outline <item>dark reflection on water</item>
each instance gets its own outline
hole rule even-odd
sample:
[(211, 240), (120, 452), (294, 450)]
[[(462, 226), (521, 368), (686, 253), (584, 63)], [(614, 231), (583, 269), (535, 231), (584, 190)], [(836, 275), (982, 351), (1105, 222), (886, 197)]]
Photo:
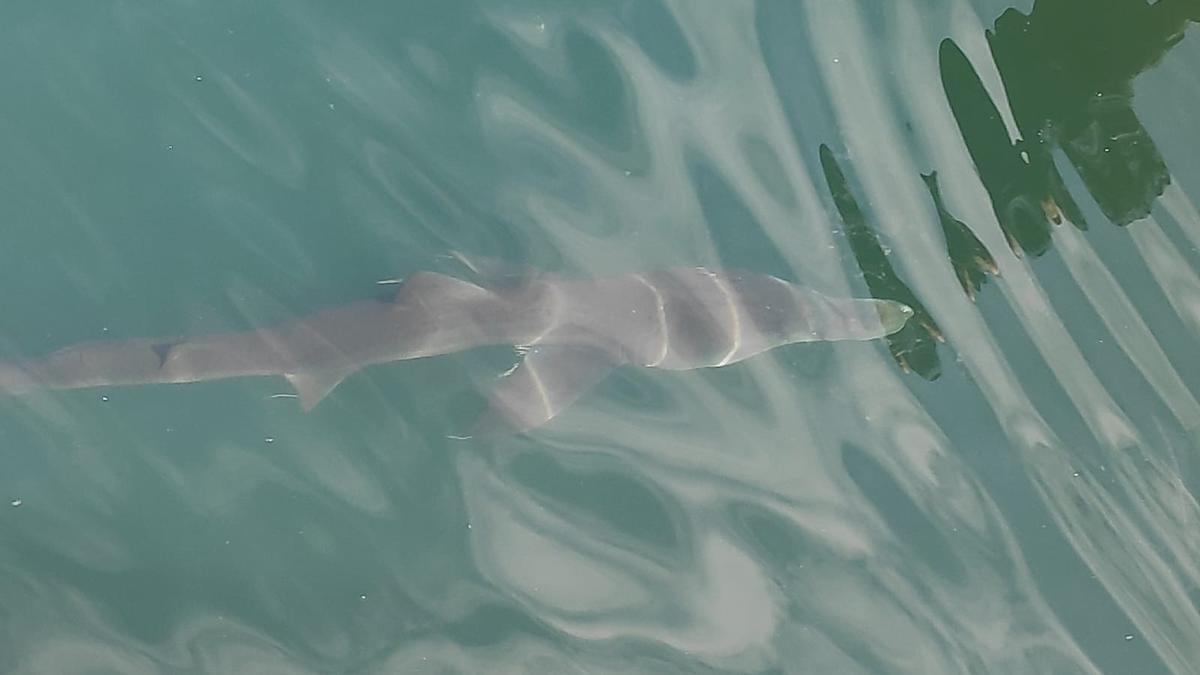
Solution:
[[(1200, 6), (1190, 0), (1164, 0), (1154, 3), (1126, 0), (1098, 3), (1081, 0), (1038, 0), (1028, 15), (1009, 9), (997, 19), (989, 41), (1024, 141), (1016, 148), (1028, 152), (1032, 175), (1041, 176), (1039, 202), (1063, 198), (1061, 181), (1053, 169), (1049, 151), (1059, 146), (1069, 158), (1107, 218), (1120, 226), (1149, 215), (1151, 204), (1171, 178), (1151, 136), (1133, 112), (1133, 78), (1161, 60), (1168, 50), (1181, 40), (1189, 20), (1200, 20)], [(1060, 204), (1076, 223), (1083, 224), (1073, 203)], [(954, 102), (954, 87), (948, 82), (947, 94)]]
[(1087, 227), (1083, 215), (1066, 188), (1050, 153), (1060, 147), (1082, 178), (1090, 194), (1110, 221), (1123, 226), (1148, 215), (1152, 204), (1170, 181), (1169, 171), (1154, 142), (1133, 111), (1133, 77), (1158, 62), (1182, 37), (1188, 22), (1200, 16), (1194, 2), (1166, 0), (1156, 3), (1130, 0), (1096, 3), (1083, 0), (1038, 0), (1028, 15), (1010, 9), (998, 18), (988, 37), (1022, 139), (1011, 143), (1001, 117), (965, 56), (951, 40), (943, 42), (941, 57), (943, 83), (960, 128), (1011, 244), (1036, 256), (1045, 252), (1050, 242), (1050, 224), (1060, 222), (1062, 214), (1078, 227)]
[(901, 546), (906, 547), (910, 555), (920, 559), (938, 575), (953, 583), (964, 583), (966, 576), (962, 563), (954, 554), (951, 545), (939, 530), (912, 500), (886, 469), (860, 448), (848, 443), (842, 450), (841, 456), (846, 472), (874, 507), (877, 515), (885, 520)]
[(893, 357), (904, 371), (915, 373), (928, 380), (934, 380), (941, 376), (941, 366), (937, 351), (937, 342), (944, 341), (941, 331), (928, 311), (905, 282), (900, 279), (879, 239), (851, 191), (842, 169), (827, 146), (821, 145), (819, 153), (826, 182), (845, 229), (845, 235), (866, 283), (873, 297), (900, 301), (914, 309), (914, 316), (900, 331), (885, 338)]
[[(1078, 172), (1090, 194), (1108, 219), (1122, 227), (1149, 214), (1152, 204), (1170, 182), (1169, 172), (1153, 141), (1132, 110), (1133, 77), (1157, 63), (1182, 37), (1188, 23), (1200, 16), (1196, 3), (1174, 0), (1151, 4), (1138, 0), (1096, 4), (1082, 0), (1039, 0), (1028, 15), (1011, 9), (1000, 16), (987, 36), (1022, 138), (1012, 141), (1001, 113), (967, 57), (951, 38), (942, 41), (939, 56), (943, 88), (972, 160), (987, 191), (998, 222), (1013, 252), (1040, 256), (1052, 247), (1052, 228), (1065, 220), (1086, 231), (1087, 221), (1052, 160), (1052, 152), (1060, 147)], [(843, 167), (828, 146), (822, 144), (818, 151), (827, 186), (845, 229), (845, 235), (873, 297), (898, 299), (916, 309), (916, 317), (905, 329), (887, 339), (894, 358), (905, 369), (932, 381), (942, 373), (936, 344), (945, 340), (937, 324), (888, 259), (888, 251), (856, 199)], [(948, 258), (965, 293), (974, 301), (987, 276), (999, 273), (992, 255), (966, 224), (949, 211), (942, 197), (936, 170), (922, 175), (937, 211)]]
[(642, 540), (642, 545), (660, 550), (665, 558), (670, 558), (674, 548), (678, 545), (676, 523), (661, 499), (649, 485), (640, 483), (635, 477), (617, 470), (605, 469), (601, 465), (573, 467), (546, 455), (520, 455), (507, 468), (516, 479), (532, 490), (543, 494), (555, 502), (558, 508), (573, 511), (580, 516), (599, 518), (609, 526)]

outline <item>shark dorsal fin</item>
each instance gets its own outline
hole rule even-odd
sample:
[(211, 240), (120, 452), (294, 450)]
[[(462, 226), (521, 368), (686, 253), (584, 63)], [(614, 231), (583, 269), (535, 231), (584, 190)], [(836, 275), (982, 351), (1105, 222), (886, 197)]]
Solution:
[(303, 410), (307, 412), (311, 410), (333, 390), (354, 369), (324, 369), (293, 373), (288, 373), (284, 375), (298, 396)]
[(468, 254), (459, 250), (451, 250), (446, 255), (468, 271), (472, 279), (487, 284), (529, 277), (535, 272), (527, 267), (508, 262), (498, 258), (474, 254)]
[(402, 302), (415, 301), (425, 303), (440, 303), (450, 301), (467, 301), (489, 297), (491, 291), (465, 280), (435, 272), (422, 271), (413, 274), (402, 282), (394, 297), (393, 302)]

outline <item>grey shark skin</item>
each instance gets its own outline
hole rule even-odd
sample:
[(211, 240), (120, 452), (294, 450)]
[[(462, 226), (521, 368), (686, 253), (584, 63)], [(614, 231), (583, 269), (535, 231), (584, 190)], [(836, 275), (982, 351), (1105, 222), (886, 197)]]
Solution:
[(434, 272), (419, 272), (404, 280), (392, 299), (358, 301), (262, 329), (178, 339), (139, 339), (79, 344), (36, 359), (0, 362), (0, 393), (19, 394), (42, 389), (70, 389), (100, 386), (192, 382), (232, 377), (281, 375), (292, 384), (305, 410), (311, 409), (345, 377), (366, 365), (451, 353), (487, 345), (514, 345), (524, 352), (522, 360), (495, 387), (476, 431), (527, 431), (546, 423), (621, 364), (677, 370), (728, 365), (784, 344), (824, 340), (870, 340), (898, 331), (913, 312), (906, 306), (890, 300), (835, 299), (775, 277), (694, 267), (599, 279), (576, 279), (539, 273), (482, 285)]

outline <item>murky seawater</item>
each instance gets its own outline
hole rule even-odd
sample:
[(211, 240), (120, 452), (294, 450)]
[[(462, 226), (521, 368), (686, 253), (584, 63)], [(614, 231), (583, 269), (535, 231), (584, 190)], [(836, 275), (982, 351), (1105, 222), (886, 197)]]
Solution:
[(673, 372), (622, 367), (544, 427), (526, 434), (452, 439), (518, 355), (503, 347), (375, 366), (354, 374), (306, 414), (279, 377), (42, 392), (0, 401), (0, 673), (1200, 673), (1200, 358), (1200, 140), (1193, 120), (1200, 107), (1200, 8), (1194, 0), (866, 2), (862, 0), (631, 2), (347, 3), (13, 3), (0, 10), (0, 228), (0, 351), (11, 360), (82, 342), (244, 330), (390, 291), (391, 281), (424, 269), (457, 274), (452, 250), (506, 260), (515, 269), (598, 278), (694, 264), (773, 274), (836, 297), (890, 297), (916, 310), (905, 329), (881, 341), (792, 344), (723, 368)]

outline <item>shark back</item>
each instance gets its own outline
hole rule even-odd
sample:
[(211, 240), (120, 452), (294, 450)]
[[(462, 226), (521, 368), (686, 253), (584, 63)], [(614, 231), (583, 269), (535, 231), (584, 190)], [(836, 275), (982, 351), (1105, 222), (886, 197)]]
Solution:
[(611, 351), (618, 360), (649, 367), (677, 370), (728, 365), (785, 344), (821, 340), (869, 340), (895, 331), (907, 316), (896, 302), (875, 300), (835, 299), (772, 276), (694, 267), (664, 270), (605, 280), (574, 282), (559, 288), (559, 307), (542, 342), (589, 344)]
[(569, 279), (552, 274), (504, 275), (494, 283), (476, 283), (432, 272), (417, 272), (403, 282), (392, 299), (360, 301), (325, 309), (269, 327), (175, 339), (139, 339), (80, 344), (37, 358), (0, 362), (0, 393), (20, 394), (38, 389), (65, 389), (112, 385), (190, 382), (240, 376), (279, 375), (291, 382), (305, 410), (312, 407), (349, 375), (365, 365), (449, 353), (487, 345), (510, 344), (521, 348), (526, 357), (502, 380), (490, 398), (492, 427), (525, 430), (544, 424), (620, 364), (680, 370), (728, 365), (786, 343), (822, 340), (869, 340), (900, 330), (912, 310), (889, 300), (835, 299), (771, 276), (691, 267), (602, 279)]

